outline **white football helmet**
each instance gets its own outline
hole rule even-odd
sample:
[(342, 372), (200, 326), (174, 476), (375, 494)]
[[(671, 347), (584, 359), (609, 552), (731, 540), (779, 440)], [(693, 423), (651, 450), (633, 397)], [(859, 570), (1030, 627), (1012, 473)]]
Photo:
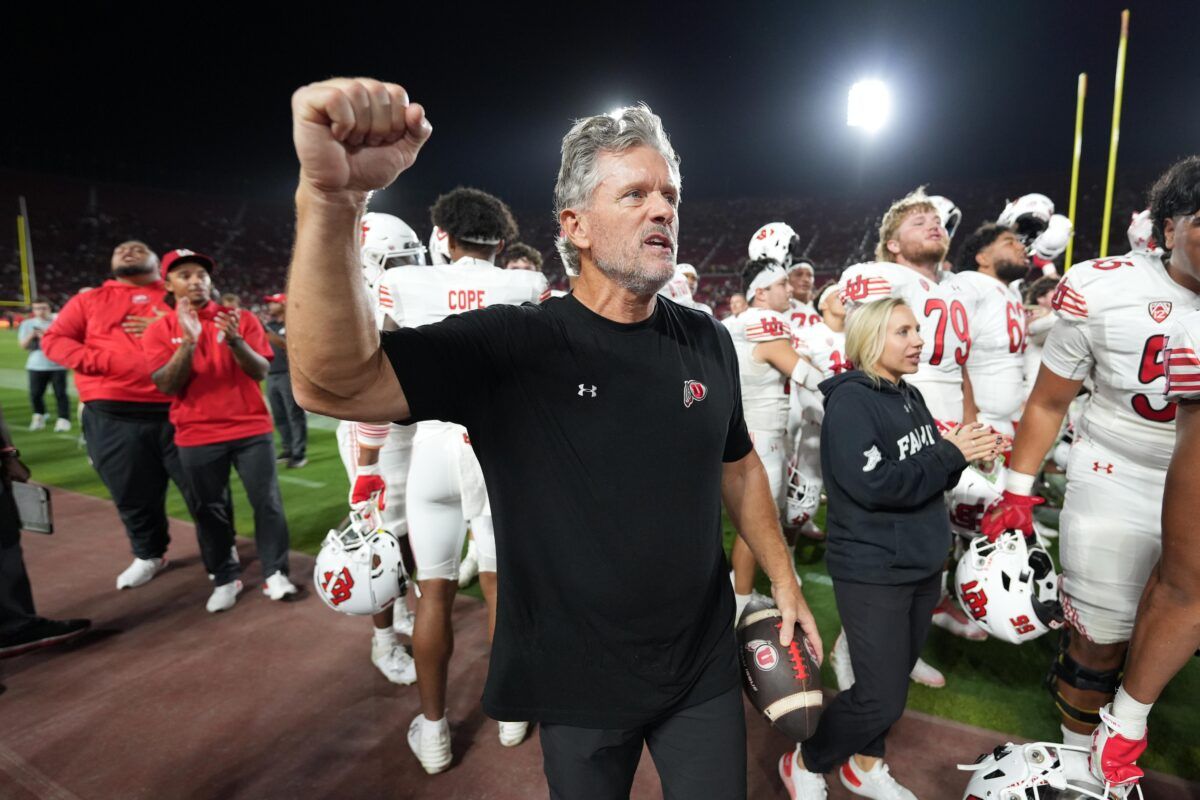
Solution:
[(792, 227), (782, 222), (773, 222), (760, 227), (755, 233), (749, 243), (748, 252), (751, 261), (763, 258), (769, 258), (785, 268), (791, 265), (799, 242), (799, 238)]
[(786, 524), (790, 526), (800, 526), (813, 519), (819, 507), (823, 483), (819, 478), (803, 475), (797, 468), (794, 455), (789, 461), (787, 469), (786, 504), (785, 510)]
[(448, 264), (452, 262), (448, 241), (448, 234), (439, 227), (435, 225), (431, 233), (429, 241), (429, 250), (431, 263), (435, 265), (440, 264)]
[(962, 213), (956, 205), (946, 197), (938, 195), (933, 195), (928, 198), (935, 208), (947, 233), (948, 237), (952, 239), (961, 221)]
[(1054, 204), (1046, 195), (1035, 193), (1031, 193), (1009, 202), (997, 220), (998, 224), (1011, 228), (1028, 247), (1046, 229), (1054, 212)]
[(947, 492), (947, 501), (952, 529), (957, 535), (972, 538), (980, 534), (982, 517), (986, 509), (1001, 498), (1001, 492), (996, 489), (995, 485), (970, 465), (962, 474), (957, 484)]
[(403, 592), (406, 580), (399, 543), (395, 536), (377, 524), (378, 514), (361, 515), (352, 510), (349, 523), (341, 530), (330, 530), (322, 544), (314, 565), (313, 586), (324, 602), (333, 610), (350, 615), (372, 615), (390, 607)]
[(955, 591), (962, 608), (982, 629), (995, 638), (1016, 644), (1033, 640), (1050, 630), (1063, 627), (1063, 611), (1058, 595), (1059, 581), (1049, 554), (1040, 545), (1028, 543), (1021, 532), (1005, 531), (994, 543), (982, 536), (973, 540), (956, 567)]
[(1154, 252), (1159, 249), (1154, 237), (1153, 224), (1149, 208), (1132, 215), (1131, 223), (1127, 232), (1132, 251), (1137, 252)]
[[(970, 765), (957, 765), (959, 769), (973, 773), (964, 792), (963, 800), (1062, 800), (1088, 797), (1097, 800), (1123, 800), (1128, 796), (1124, 787), (1109, 787), (1097, 784), (1088, 771), (1088, 749), (1049, 742), (1015, 744), (1011, 742), (997, 747)], [(1141, 798), (1140, 785), (1137, 792)]]
[(360, 242), (362, 266), (367, 283), (373, 286), (385, 269), (398, 266), (425, 264), (425, 248), (412, 228), (396, 216), (377, 212), (368, 212), (362, 217)]

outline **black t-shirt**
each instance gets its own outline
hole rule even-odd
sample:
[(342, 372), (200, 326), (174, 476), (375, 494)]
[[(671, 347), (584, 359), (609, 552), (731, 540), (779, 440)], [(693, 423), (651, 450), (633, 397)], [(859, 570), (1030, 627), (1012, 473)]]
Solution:
[[(269, 374), (274, 374), (289, 373), (289, 367), (287, 353), (286, 349), (281, 349), (271, 342), (271, 346), (274, 356), (269, 365)], [(266, 330), (282, 336), (286, 328), (285, 322), (276, 320), (268, 320), (263, 324)]]
[(594, 728), (636, 727), (683, 703), (700, 703), (731, 689), (737, 681), (732, 598), (722, 543), (720, 487), (723, 463), (739, 460), (753, 448), (743, 421), (736, 357), (728, 332), (710, 316), (659, 298), (651, 318), (637, 324), (616, 323), (591, 312), (570, 295), (537, 305), (497, 306), (448, 318), (442, 323), (384, 333), (382, 340), (416, 420), (440, 419), (465, 425), (484, 471), (493, 513), (498, 553), (498, 616), (483, 704), (490, 717), (505, 720), (532, 720)]

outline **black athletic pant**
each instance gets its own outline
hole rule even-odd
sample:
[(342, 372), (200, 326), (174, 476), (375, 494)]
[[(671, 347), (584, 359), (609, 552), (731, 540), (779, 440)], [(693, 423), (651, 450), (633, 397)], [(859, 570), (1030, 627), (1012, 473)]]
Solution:
[(180, 489), (190, 509), (194, 508), (174, 441), (174, 430), (165, 413), (128, 416), (107, 413), (85, 405), (82, 417), (82, 426), (90, 459), (113, 499), (131, 542), (133, 554), (140, 559), (162, 558), (170, 541), (165, 503), (168, 481), (173, 480)]
[(801, 745), (806, 767), (815, 772), (827, 772), (838, 767), (854, 754), (883, 758), (885, 751), (885, 738), (891, 726), (901, 717), (906, 703), (910, 673), (924, 644), (931, 625), (931, 616), (941, 594), (941, 571), (921, 581), (898, 585), (863, 584), (834, 579), (833, 584), (838, 610), (848, 643), (855, 681), (850, 690), (840, 692), (824, 710), (814, 735)]
[(288, 372), (267, 374), (267, 394), (276, 428), (280, 434), (281, 452), (295, 460), (303, 459), (306, 455), (307, 437), (307, 423), (305, 411), (295, 402)]
[(19, 630), (25, 625), (37, 619), (28, 576), (26, 572), (20, 545), (20, 520), (10, 485), (7, 481), (0, 481), (0, 635), (9, 635)]
[(30, 370), (28, 372), (29, 387), (31, 403), (33, 413), (43, 415), (47, 412), (44, 400), (45, 392), (48, 384), (52, 386), (56, 404), (58, 418), (71, 420), (69, 401), (67, 391), (67, 370)]
[(185, 476), (197, 503), (194, 512), (202, 559), (209, 573), (214, 576), (216, 585), (224, 585), (237, 579), (241, 572), (240, 561), (232, 554), (235, 538), (231, 505), (228, 501), (231, 465), (236, 470), (244, 486), (255, 516), (255, 540), (264, 578), (278, 572), (288, 575), (289, 534), (277, 480), (272, 434), (266, 434), (207, 445), (178, 448)]
[(730, 800), (746, 798), (746, 739), (741, 684), (718, 697), (677, 711), (653, 723), (630, 729), (594, 729), (543, 723), (539, 727), (550, 800), (627, 800), (644, 744), (648, 746), (661, 780), (664, 800)]

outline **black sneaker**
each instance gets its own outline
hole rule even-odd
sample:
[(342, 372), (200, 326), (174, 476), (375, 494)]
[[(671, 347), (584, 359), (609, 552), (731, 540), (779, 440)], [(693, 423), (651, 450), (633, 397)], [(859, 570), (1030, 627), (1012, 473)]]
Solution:
[(87, 631), (91, 625), (90, 620), (82, 619), (60, 620), (49, 620), (41, 618), (36, 618), (13, 634), (0, 636), (0, 658), (14, 656), (36, 649), (60, 643), (76, 637)]
[(288, 462), (292, 460), (292, 455), (289, 453), (279, 453), (276, 457), (276, 462)]
[(298, 458), (292, 458), (287, 461), (287, 468), (301, 468), (307, 465), (308, 461), (306, 457), (302, 457)]

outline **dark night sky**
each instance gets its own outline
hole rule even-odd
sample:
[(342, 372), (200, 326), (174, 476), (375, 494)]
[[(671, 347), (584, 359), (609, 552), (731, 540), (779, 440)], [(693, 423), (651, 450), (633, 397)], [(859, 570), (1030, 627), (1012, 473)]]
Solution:
[[(474, 14), (461, 3), (427, 4), (452, 9), (440, 17), (402, 3), (371, 7), (348, 3), (298, 4), (264, 19), (246, 3), (227, 11), (186, 4), (124, 5), (15, 20), (3, 37), (10, 84), (0, 149), (0, 166), (136, 184), (284, 198), (294, 185), (288, 98), (296, 85), (334, 74), (367, 74), (400, 82), (427, 108), (436, 130), (418, 165), (393, 190), (426, 197), (457, 184), (473, 184), (500, 194), (518, 207), (547, 206), (558, 164), (558, 143), (571, 119), (642, 99), (660, 113), (683, 159), (685, 198), (855, 192), (872, 184), (900, 185), (1068, 170), (1077, 73), (1087, 71), (1090, 81), (1085, 133), (1085, 168), (1100, 172), (1106, 159), (1120, 5), (1101, 2), (957, 2), (590, 4), (580, 12), (525, 6)], [(1121, 144), (1122, 166), (1159, 170), (1180, 155), (1200, 150), (1200, 104), (1196, 96), (1200, 7), (1193, 3), (1136, 0), (1133, 11)], [(844, 126), (846, 90), (865, 75), (889, 80), (898, 109), (887, 132), (871, 141)]]

